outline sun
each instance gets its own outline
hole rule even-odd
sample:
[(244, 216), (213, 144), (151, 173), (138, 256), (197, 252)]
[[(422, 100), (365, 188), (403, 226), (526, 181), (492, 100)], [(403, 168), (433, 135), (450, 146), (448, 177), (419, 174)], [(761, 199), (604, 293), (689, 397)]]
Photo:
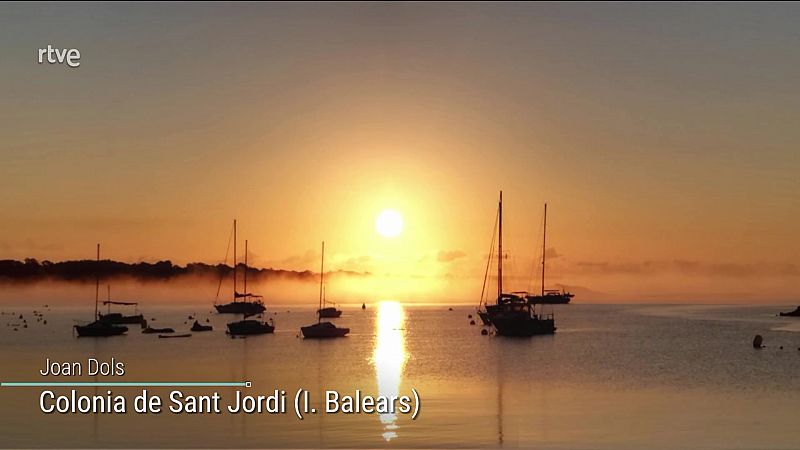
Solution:
[(378, 234), (387, 238), (393, 238), (399, 235), (403, 229), (403, 219), (399, 212), (389, 209), (385, 209), (377, 217), (375, 223), (375, 227)]

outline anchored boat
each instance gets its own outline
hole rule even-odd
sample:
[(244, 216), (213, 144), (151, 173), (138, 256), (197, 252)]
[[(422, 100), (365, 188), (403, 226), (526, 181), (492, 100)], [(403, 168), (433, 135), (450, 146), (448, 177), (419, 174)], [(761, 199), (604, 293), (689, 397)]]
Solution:
[(117, 326), (110, 322), (99, 319), (98, 309), (99, 301), (100, 263), (100, 243), (97, 244), (96, 275), (96, 295), (95, 302), (94, 321), (86, 325), (75, 325), (74, 329), (77, 333), (79, 337), (104, 337), (121, 335), (127, 332), (128, 328), (124, 326)]
[[(244, 320), (228, 323), (227, 326), (228, 334), (235, 336), (241, 336), (265, 334), (273, 333), (275, 329), (274, 325), (263, 320), (262, 314), (265, 309), (260, 299), (257, 304), (262, 308), (258, 313), (245, 313)], [(244, 280), (244, 290), (247, 292), (247, 270), (248, 240), (245, 241)], [(196, 320), (191, 329), (199, 331), (210, 331), (210, 326), (199, 325)], [(256, 298), (261, 299), (263, 296), (247, 293), (243, 295), (245, 298)], [(236, 293), (236, 272), (234, 268), (234, 291), (235, 295), (241, 295)], [(260, 319), (247, 319), (248, 316), (258, 315)], [(235, 247), (235, 231), (234, 233), (234, 249)], [(236, 257), (234, 250), (234, 261)], [(246, 302), (239, 302), (240, 304)]]
[(236, 286), (237, 279), (236, 276), (237, 271), (236, 250), (236, 233), (237, 223), (234, 219), (233, 226), (233, 301), (225, 304), (217, 304), (215, 299), (214, 306), (218, 313), (253, 315), (263, 313), (266, 309), (263, 303), (263, 297), (247, 292), (246, 285), (247, 267), (245, 267), (245, 280), (244, 293), (238, 293)]
[(542, 243), (541, 268), (541, 293), (538, 295), (527, 295), (526, 297), (529, 302), (535, 304), (568, 304), (575, 295), (563, 289), (545, 289), (546, 246), (547, 226), (547, 205), (545, 202), (544, 207), (543, 242)]
[(322, 243), (322, 250), (320, 278), (320, 290), (318, 316), (318, 323), (300, 328), (304, 338), (328, 338), (343, 337), (347, 335), (350, 330), (349, 328), (339, 327), (330, 322), (324, 322), (321, 320), (323, 316), (319, 313), (322, 309), (324, 294), (324, 240)]
[[(497, 295), (495, 305), (485, 304), (483, 310), (479, 310), (479, 315), (485, 324), (491, 323), (499, 336), (529, 336), (554, 333), (556, 329), (553, 314), (540, 314), (536, 312), (534, 304), (527, 300), (527, 293), (521, 292), (503, 293), (503, 274), (502, 270), (503, 254), (502, 228), (503, 216), (501, 191), (498, 206), (498, 212), (496, 224), (497, 246)], [(486, 276), (484, 282), (484, 291), (486, 287)], [(487, 263), (487, 276), (489, 266)]]

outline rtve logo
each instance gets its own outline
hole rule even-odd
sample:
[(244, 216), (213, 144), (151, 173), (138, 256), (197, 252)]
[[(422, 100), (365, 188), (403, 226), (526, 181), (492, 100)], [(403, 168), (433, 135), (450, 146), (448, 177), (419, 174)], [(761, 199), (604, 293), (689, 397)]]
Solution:
[(46, 62), (49, 64), (65, 64), (71, 68), (76, 68), (80, 66), (80, 61), (81, 55), (79, 49), (61, 49), (53, 48), (50, 43), (46, 48), (38, 48), (38, 63), (42, 64)]

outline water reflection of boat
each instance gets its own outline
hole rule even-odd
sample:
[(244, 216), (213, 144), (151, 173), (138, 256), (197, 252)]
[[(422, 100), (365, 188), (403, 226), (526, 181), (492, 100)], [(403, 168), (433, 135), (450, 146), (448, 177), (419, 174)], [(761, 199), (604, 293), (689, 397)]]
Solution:
[(215, 300), (214, 306), (218, 313), (253, 315), (263, 313), (266, 309), (263, 303), (263, 297), (247, 292), (246, 285), (247, 267), (245, 261), (245, 280), (244, 293), (238, 293), (236, 286), (237, 279), (236, 275), (237, 271), (236, 250), (237, 241), (236, 232), (236, 219), (233, 223), (233, 301), (225, 304), (217, 304)]
[(534, 304), (528, 301), (524, 292), (503, 293), (503, 279), (502, 266), (503, 258), (502, 239), (503, 235), (502, 230), (503, 217), (502, 204), (502, 190), (498, 206), (498, 212), (496, 224), (497, 244), (497, 299), (494, 305), (485, 305), (485, 310), (478, 312), (482, 320), (491, 322), (499, 336), (530, 336), (542, 334), (553, 334), (556, 328), (553, 314), (540, 314), (536, 312)]
[(324, 286), (324, 240), (322, 246), (320, 281), (319, 306), (318, 313), (318, 322), (309, 326), (301, 327), (301, 331), (304, 337), (313, 339), (343, 337), (349, 333), (350, 328), (338, 327), (330, 322), (322, 322), (323, 315), (319, 313), (323, 310)]
[(86, 325), (75, 325), (74, 329), (77, 333), (79, 337), (104, 337), (120, 335), (128, 331), (128, 328), (124, 326), (117, 326), (107, 321), (99, 320), (98, 309), (99, 302), (100, 260), (100, 244), (97, 244), (96, 275), (96, 295), (95, 302), (94, 321)]
[(546, 248), (547, 224), (547, 205), (545, 202), (544, 209), (543, 236), (541, 260), (541, 290), (540, 295), (527, 295), (526, 298), (530, 303), (537, 304), (568, 304), (575, 295), (563, 289), (545, 289)]

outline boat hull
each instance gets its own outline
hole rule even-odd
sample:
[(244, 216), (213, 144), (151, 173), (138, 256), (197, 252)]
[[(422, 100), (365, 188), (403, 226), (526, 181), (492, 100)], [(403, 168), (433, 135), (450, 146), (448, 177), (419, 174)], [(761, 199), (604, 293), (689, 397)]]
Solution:
[(342, 313), (343, 312), (334, 308), (324, 308), (322, 309), (317, 311), (317, 315), (318, 314), (320, 318), (339, 318), (341, 315)]
[(143, 324), (145, 320), (142, 314), (137, 315), (127, 316), (117, 313), (111, 313), (104, 315), (99, 313), (99, 320), (111, 324)]
[(350, 328), (336, 327), (329, 323), (324, 322), (305, 327), (301, 327), (301, 331), (304, 337), (308, 339), (320, 339), (344, 337), (349, 333)]
[(214, 305), (218, 313), (225, 314), (237, 314), (254, 315), (262, 313), (266, 310), (263, 304), (254, 302), (244, 302), (233, 302), (225, 304)]
[(547, 304), (551, 305), (556, 304), (569, 304), (574, 295), (570, 294), (550, 294), (542, 296), (540, 295), (526, 297), (529, 303), (534, 304)]
[(79, 337), (105, 337), (121, 335), (127, 332), (129, 328), (122, 326), (114, 326), (107, 323), (95, 322), (91, 324), (82, 326), (77, 324), (74, 328)]
[(554, 334), (556, 330), (554, 319), (550, 318), (541, 318), (522, 315), (516, 316), (511, 316), (500, 314), (492, 318), (492, 323), (496, 330), (498, 335), (512, 337), (528, 337), (536, 335), (547, 335)]
[(266, 323), (255, 320), (241, 320), (243, 321), (234, 322), (227, 324), (228, 334), (238, 336), (256, 335), (274, 333), (274, 326)]

